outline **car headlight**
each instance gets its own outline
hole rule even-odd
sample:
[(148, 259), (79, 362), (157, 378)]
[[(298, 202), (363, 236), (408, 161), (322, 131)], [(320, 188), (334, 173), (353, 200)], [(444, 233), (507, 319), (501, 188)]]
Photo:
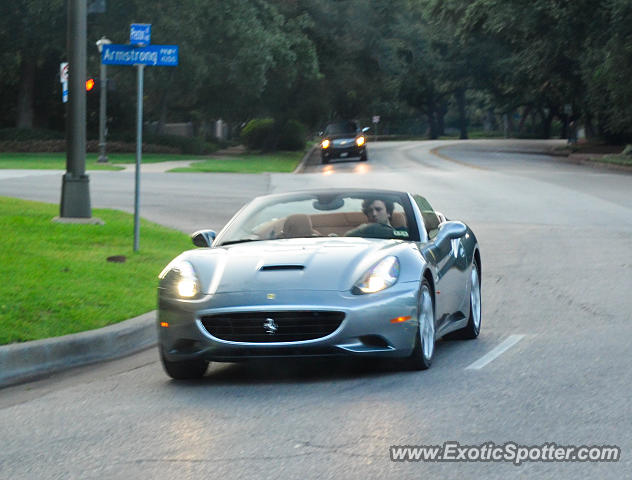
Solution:
[(361, 136), (357, 138), (356, 141), (357, 146), (360, 147), (364, 144), (366, 140), (364, 136)]
[(324, 150), (325, 149), (329, 148), (330, 144), (330, 140), (326, 139), (321, 142), (321, 146)]
[(361, 294), (375, 293), (383, 290), (393, 285), (398, 279), (400, 271), (400, 265), (398, 259), (393, 256), (388, 256), (370, 268), (353, 287), (352, 293)]
[(188, 261), (180, 260), (171, 263), (163, 270), (159, 276), (160, 282), (160, 286), (166, 290), (169, 295), (185, 299), (191, 299), (199, 295), (200, 291), (200, 285), (199, 280), (192, 265)]

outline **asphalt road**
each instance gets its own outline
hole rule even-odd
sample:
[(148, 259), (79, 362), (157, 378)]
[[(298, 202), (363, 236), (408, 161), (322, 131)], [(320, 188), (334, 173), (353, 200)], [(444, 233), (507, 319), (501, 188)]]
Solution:
[[(312, 165), (301, 175), (143, 174), (142, 216), (187, 231), (206, 227), (219, 228), (246, 200), (258, 194), (315, 186), (375, 186), (420, 192), (448, 217), (468, 222), (480, 240), (483, 268), (483, 330), (477, 341), (440, 341), (434, 364), (427, 372), (404, 372), (393, 364), (369, 362), (276, 362), (247, 365), (214, 365), (202, 381), (173, 382), (162, 372), (154, 349), (106, 364), (73, 370), (41, 381), (0, 390), (0, 478), (277, 478), (484, 478), (619, 479), (632, 477), (631, 403), (632, 359), (630, 352), (632, 297), (632, 175), (566, 164), (535, 152), (531, 142), (401, 142), (369, 144), (369, 161)], [(466, 445), (513, 442), (525, 445), (616, 445), (622, 449), (618, 463), (468, 463), (390, 462), (390, 445), (441, 445), (449, 440)], [(0, 194), (59, 203), (60, 173), (0, 173)], [(132, 210), (133, 174), (119, 172), (95, 172), (91, 174), (92, 206)], [(430, 150), (443, 145), (436, 156)]]

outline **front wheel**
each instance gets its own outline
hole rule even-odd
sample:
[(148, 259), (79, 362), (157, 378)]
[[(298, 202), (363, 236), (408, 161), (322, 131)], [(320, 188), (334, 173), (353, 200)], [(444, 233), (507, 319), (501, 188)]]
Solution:
[(162, 364), (165, 371), (171, 378), (179, 380), (186, 379), (195, 379), (203, 377), (208, 367), (209, 362), (203, 359), (197, 359), (173, 362), (166, 359), (161, 349), (160, 355)]
[(455, 338), (464, 339), (473, 339), (477, 338), (480, 332), (482, 315), (481, 312), (481, 289), (479, 273), (475, 259), (472, 264), (471, 277), (470, 308), (470, 312), (468, 322), (464, 328), (453, 333)]
[(424, 279), (421, 284), (419, 296), (418, 319), (418, 326), (415, 341), (415, 346), (412, 353), (407, 362), (410, 368), (416, 370), (426, 370), (431, 366), (435, 348), (435, 326), (434, 301), (428, 281)]

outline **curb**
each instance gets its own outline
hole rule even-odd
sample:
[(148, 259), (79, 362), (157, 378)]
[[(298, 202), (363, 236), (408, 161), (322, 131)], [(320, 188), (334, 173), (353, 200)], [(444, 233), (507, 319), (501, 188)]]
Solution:
[(301, 161), (292, 173), (295, 174), (302, 173), (305, 169), (310, 157), (311, 157), (318, 145), (318, 143), (315, 143), (308, 151), (303, 157)]
[(157, 333), (155, 323), (156, 311), (152, 311), (135, 318), (94, 330), (52, 338), (0, 346), (0, 388), (32, 380), (45, 375), (74, 367), (123, 357), (154, 346), (157, 341)]
[[(632, 166), (603, 162), (589, 158), (585, 158), (590, 154), (571, 154), (550, 149), (538, 150), (528, 150), (498, 149), (498, 151), (521, 154), (544, 155), (554, 157), (560, 162), (585, 166), (597, 169), (602, 169), (628, 173), (632, 173)], [(451, 158), (439, 151), (453, 145), (444, 145), (433, 148), (429, 152), (441, 158), (473, 168), (481, 169), (481, 167), (472, 166)]]
[(623, 165), (612, 163), (602, 162), (588, 158), (584, 158), (585, 154), (570, 154), (569, 156), (563, 157), (561, 161), (572, 164), (588, 166), (597, 169), (603, 169), (628, 173), (632, 173), (632, 166), (627, 165)]

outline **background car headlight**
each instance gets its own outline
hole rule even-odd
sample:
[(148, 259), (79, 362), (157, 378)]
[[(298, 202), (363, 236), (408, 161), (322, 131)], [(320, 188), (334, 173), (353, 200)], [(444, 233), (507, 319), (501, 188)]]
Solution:
[(364, 136), (361, 136), (356, 139), (356, 143), (358, 147), (363, 146), (366, 140)]
[(200, 283), (193, 267), (189, 262), (183, 260), (170, 263), (159, 275), (161, 289), (164, 288), (169, 295), (186, 299), (191, 299), (197, 296), (200, 292)]
[(330, 145), (330, 141), (327, 139), (326, 139), (321, 142), (321, 146), (323, 149), (327, 149)]
[(398, 259), (392, 255), (383, 259), (368, 270), (355, 285), (352, 292), (356, 294), (360, 294), (375, 293), (385, 289), (393, 285), (398, 280), (400, 269), (400, 265)]

